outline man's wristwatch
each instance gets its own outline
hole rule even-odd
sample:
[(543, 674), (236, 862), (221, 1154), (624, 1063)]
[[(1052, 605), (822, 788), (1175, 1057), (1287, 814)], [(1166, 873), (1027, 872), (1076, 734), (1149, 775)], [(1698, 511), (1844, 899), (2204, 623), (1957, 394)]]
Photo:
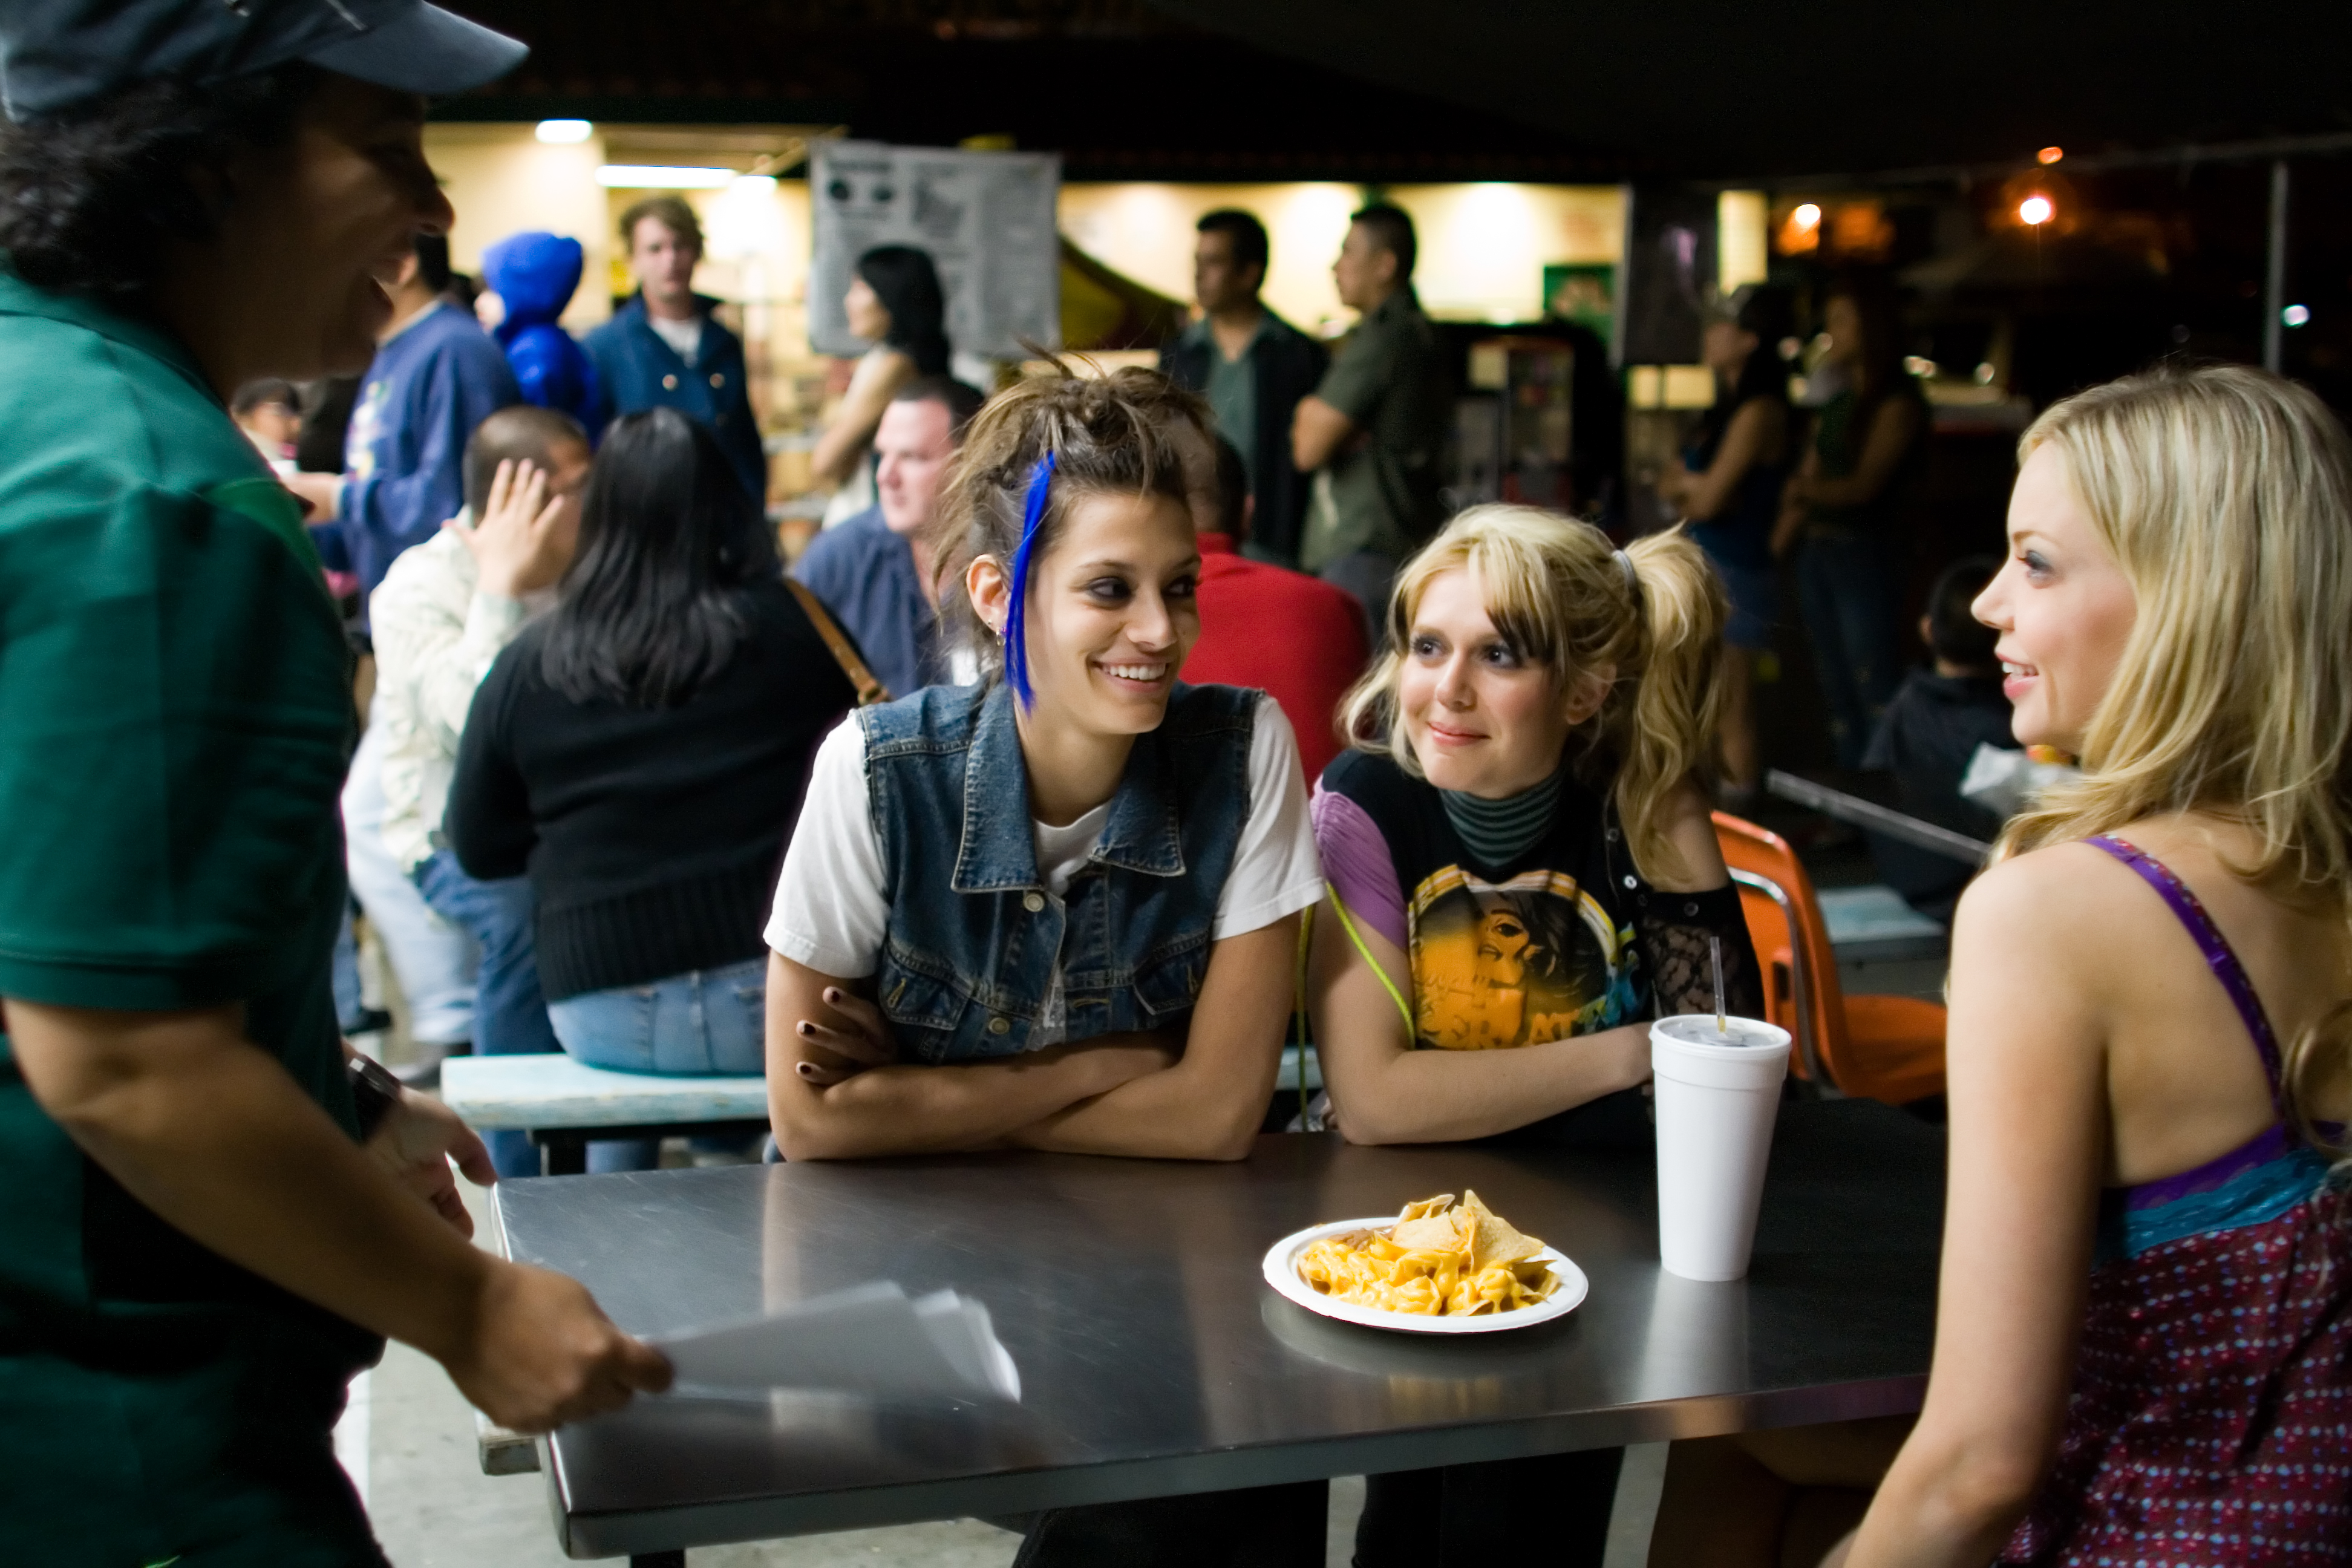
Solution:
[(366, 1055), (353, 1052), (347, 1060), (347, 1072), (359, 1127), (360, 1139), (363, 1142), (372, 1138), (386, 1116), (400, 1101), (404, 1089), (388, 1070)]

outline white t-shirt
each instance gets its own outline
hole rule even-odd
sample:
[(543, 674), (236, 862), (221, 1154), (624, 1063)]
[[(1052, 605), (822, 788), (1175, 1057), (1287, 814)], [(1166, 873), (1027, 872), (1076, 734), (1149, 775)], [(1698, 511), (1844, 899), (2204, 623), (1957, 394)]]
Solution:
[[(824, 739), (814, 762), (805, 800), (785, 858), (765, 941), (772, 950), (821, 973), (840, 979), (863, 978), (877, 972), (888, 915), (879, 838), (870, 817), (863, 731), (853, 714)], [(1249, 803), (1238, 848), (1212, 922), (1212, 941), (1257, 930), (1314, 903), (1322, 891), (1322, 879), (1293, 730), (1277, 704), (1262, 695), (1257, 701), (1248, 763)], [(1041, 879), (1057, 900), (1086, 863), (1108, 818), (1108, 803), (1061, 826), (1033, 821), (1033, 842)], [(1059, 1037), (1051, 999), (1044, 1040)], [(1059, 994), (1058, 963), (1053, 992)]]
[(704, 318), (699, 314), (683, 321), (656, 316), (648, 310), (646, 317), (647, 324), (690, 366), (695, 363), (703, 334)]

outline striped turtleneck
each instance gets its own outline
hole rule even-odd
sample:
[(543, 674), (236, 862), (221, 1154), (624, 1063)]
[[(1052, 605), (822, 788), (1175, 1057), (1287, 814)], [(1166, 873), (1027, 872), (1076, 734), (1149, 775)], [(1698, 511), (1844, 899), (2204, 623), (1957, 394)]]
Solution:
[(1450, 824), (1475, 860), (1490, 868), (1505, 866), (1538, 842), (1549, 828), (1565, 772), (1558, 769), (1547, 779), (1525, 791), (1501, 799), (1488, 799), (1446, 789), (1438, 792)]

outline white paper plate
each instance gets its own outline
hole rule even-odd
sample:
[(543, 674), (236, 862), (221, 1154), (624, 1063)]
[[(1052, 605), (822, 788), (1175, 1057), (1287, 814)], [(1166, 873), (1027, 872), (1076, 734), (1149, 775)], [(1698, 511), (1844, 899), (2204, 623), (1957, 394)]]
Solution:
[(1536, 1305), (1506, 1312), (1468, 1316), (1436, 1316), (1371, 1308), (1340, 1300), (1317, 1291), (1297, 1274), (1297, 1260), (1307, 1246), (1324, 1237), (1360, 1230), (1382, 1230), (1394, 1223), (1394, 1215), (1323, 1224), (1296, 1232), (1275, 1244), (1265, 1256), (1262, 1268), (1266, 1283), (1283, 1296), (1307, 1310), (1336, 1320), (1384, 1330), (1429, 1334), (1477, 1334), (1520, 1329), (1556, 1320), (1580, 1306), (1590, 1289), (1584, 1271), (1555, 1248), (1547, 1246), (1537, 1257), (1549, 1265), (1560, 1283), (1550, 1298)]

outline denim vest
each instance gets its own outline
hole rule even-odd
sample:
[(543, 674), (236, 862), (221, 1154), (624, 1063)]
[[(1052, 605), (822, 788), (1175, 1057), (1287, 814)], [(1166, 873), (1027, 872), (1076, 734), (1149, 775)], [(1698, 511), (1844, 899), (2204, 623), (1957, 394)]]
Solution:
[(856, 713), (864, 731), (870, 814), (880, 841), (889, 910), (877, 993), (907, 1059), (936, 1064), (1008, 1057), (1035, 1047), (1057, 955), (1062, 964), (1066, 1040), (1155, 1028), (1188, 1018), (1206, 970), (1218, 899), (1232, 868), (1249, 807), (1248, 760), (1259, 694), (1230, 687), (1178, 685), (1160, 727), (1137, 737), (1100, 837), (1062, 900), (1049, 893), (1036, 867), (1028, 785), (1009, 689), (1000, 682), (982, 687), (936, 687)]

